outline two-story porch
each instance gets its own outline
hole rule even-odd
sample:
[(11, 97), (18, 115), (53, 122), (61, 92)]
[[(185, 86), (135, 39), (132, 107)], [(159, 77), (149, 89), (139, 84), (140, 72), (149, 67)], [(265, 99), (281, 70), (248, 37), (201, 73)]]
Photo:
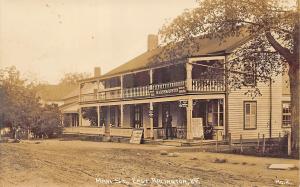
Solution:
[[(162, 66), (149, 68), (107, 77), (102, 77), (81, 82), (79, 99), (81, 108), (92, 107), (97, 111), (97, 128), (102, 128), (102, 134), (113, 136), (131, 136), (132, 129), (144, 129), (144, 138), (152, 138), (157, 139), (166, 137), (166, 125), (164, 121), (166, 111), (168, 111), (172, 117), (172, 127), (168, 137), (172, 138), (191, 139), (195, 138), (216, 139), (218, 134), (220, 140), (224, 134), (224, 121), (225, 115), (223, 115), (225, 98), (224, 71), (220, 68), (210, 68), (215, 66), (222, 67), (224, 64), (224, 57), (222, 56), (189, 59), (182, 63), (170, 64)], [(82, 116), (80, 112), (79, 121), (81, 126)], [(214, 71), (213, 74), (208, 71)]]

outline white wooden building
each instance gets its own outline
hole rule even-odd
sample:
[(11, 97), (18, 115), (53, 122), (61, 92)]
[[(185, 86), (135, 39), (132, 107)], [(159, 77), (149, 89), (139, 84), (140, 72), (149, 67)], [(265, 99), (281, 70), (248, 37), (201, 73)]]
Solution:
[[(101, 75), (99, 69), (95, 69), (95, 76), (91, 78), (80, 81), (78, 90), (64, 99), (65, 104), (60, 108), (64, 114), (71, 116), (71, 128), (66, 128), (66, 132), (78, 132), (92, 134), (100, 134), (108, 136), (130, 137), (134, 129), (143, 129), (145, 138), (154, 139), (165, 138), (165, 114), (168, 110), (172, 117), (172, 126), (173, 138), (190, 140), (200, 138), (221, 140), (227, 138), (230, 132), (232, 139), (239, 139), (241, 134), (244, 139), (256, 139), (259, 132), (267, 138), (272, 137), (277, 137), (290, 129), (290, 97), (287, 76), (277, 76), (275, 82), (270, 84), (257, 83), (262, 95), (253, 98), (244, 94), (248, 90), (246, 86), (238, 90), (229, 90), (225, 83), (224, 75), (207, 76), (205, 73), (209, 66), (218, 63), (225, 66), (226, 62), (232, 51), (247, 41), (243, 36), (231, 38), (222, 43), (213, 39), (204, 39), (200, 41), (202, 47), (188, 58), (184, 58), (177, 62), (163, 62), (153, 63), (152, 57), (162, 51), (157, 46), (157, 36), (149, 35), (148, 40), (148, 51), (105, 74)], [(97, 123), (92, 125), (82, 118), (82, 111), (90, 106), (96, 111)]]

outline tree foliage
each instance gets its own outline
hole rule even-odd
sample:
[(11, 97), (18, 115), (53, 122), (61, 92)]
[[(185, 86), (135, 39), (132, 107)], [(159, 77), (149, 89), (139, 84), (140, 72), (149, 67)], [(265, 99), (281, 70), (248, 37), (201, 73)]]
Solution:
[(60, 80), (59, 84), (62, 85), (76, 85), (77, 87), (79, 80), (87, 78), (91, 76), (90, 73), (66, 73), (62, 79)]
[[(165, 47), (160, 55), (170, 60), (185, 56), (187, 57), (195, 51), (204, 46), (198, 44), (198, 39), (211, 38), (216, 38), (223, 42), (233, 37), (243, 36), (247, 39), (245, 43), (232, 53), (227, 63), (227, 83), (232, 88), (240, 88), (245, 85), (240, 75), (248, 74), (255, 76), (257, 82), (263, 82), (267, 83), (277, 75), (287, 70), (290, 81), (292, 113), (292, 130), (293, 148), (299, 150), (299, 33), (299, 6), (297, 6), (296, 1), (270, 0), (238, 0), (200, 0), (197, 8), (186, 11), (169, 23), (165, 24), (160, 31), (162, 43)], [(259, 90), (254, 83), (251, 88), (259, 94)]]
[(36, 122), (32, 124), (31, 131), (35, 137), (39, 137), (39, 138), (43, 137), (54, 138), (52, 137), (57, 137), (62, 134), (62, 131), (63, 127), (61, 123), (60, 117), (60, 113), (57, 105), (47, 105), (42, 109), (41, 114), (36, 120)]
[(60, 120), (59, 116), (60, 114), (57, 106), (42, 106), (39, 101), (39, 97), (37, 95), (37, 89), (36, 85), (21, 78), (20, 73), (15, 67), (9, 67), (1, 69), (0, 70), (0, 113), (2, 117), (2, 121), (4, 126), (10, 127), (13, 131), (19, 127), (21, 128), (24, 133), (30, 131), (36, 135), (40, 135), (42, 132), (49, 137), (51, 137), (54, 135), (58, 135), (61, 131)]

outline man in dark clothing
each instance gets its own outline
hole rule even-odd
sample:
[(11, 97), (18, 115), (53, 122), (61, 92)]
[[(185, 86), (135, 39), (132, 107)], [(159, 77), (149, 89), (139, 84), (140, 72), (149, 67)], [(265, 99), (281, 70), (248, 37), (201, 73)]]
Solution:
[(172, 116), (168, 113), (170, 112), (166, 111), (165, 122), (165, 127), (166, 125), (165, 130), (165, 135), (167, 140), (169, 135), (170, 133), (170, 137), (173, 138), (172, 127)]

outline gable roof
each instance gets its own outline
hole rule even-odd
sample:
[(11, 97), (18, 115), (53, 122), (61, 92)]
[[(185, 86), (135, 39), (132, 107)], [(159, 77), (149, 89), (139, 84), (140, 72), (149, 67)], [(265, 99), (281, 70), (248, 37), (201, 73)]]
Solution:
[(62, 100), (65, 100), (71, 98), (80, 96), (79, 95), (79, 88), (77, 87), (75, 88), (62, 98)]
[[(240, 31), (242, 32), (237, 36), (231, 36), (227, 37), (222, 40), (218, 38), (197, 38), (193, 41), (200, 47), (191, 53), (190, 51), (183, 54), (182, 58), (187, 57), (214, 56), (221, 55), (225, 55), (231, 53), (235, 49), (243, 44), (251, 38), (250, 34), (244, 31)], [(152, 67), (163, 65), (164, 61), (156, 62), (154, 65), (152, 58), (162, 52), (163, 48), (160, 47), (153, 50), (145, 52), (129, 61), (117, 67), (105, 74), (99, 77), (95, 77), (86, 79), (80, 81), (89, 80), (93, 80), (99, 78), (106, 78), (124, 73), (128, 73), (134, 71), (145, 69)], [(180, 42), (175, 45), (180, 45)]]
[[(240, 46), (244, 43), (249, 40), (249, 35), (244, 33), (242, 33), (238, 36), (236, 36), (228, 37), (223, 40), (215, 38), (214, 39), (206, 38), (202, 39), (198, 38), (194, 41), (200, 46), (199, 49), (191, 53), (185, 55), (190, 57), (201, 56), (222, 55), (230, 53), (236, 48)], [(158, 54), (162, 51), (162, 48), (157, 48), (157, 49), (150, 51), (145, 52), (142, 54), (134, 58), (126, 63), (121, 65), (114, 69), (103, 75), (103, 77), (116, 75), (118, 74), (144, 69), (151, 68), (149, 67), (153, 66), (153, 62), (151, 58)], [(163, 65), (161, 64), (166, 63), (162, 61), (157, 63), (156, 62), (156, 66)]]

